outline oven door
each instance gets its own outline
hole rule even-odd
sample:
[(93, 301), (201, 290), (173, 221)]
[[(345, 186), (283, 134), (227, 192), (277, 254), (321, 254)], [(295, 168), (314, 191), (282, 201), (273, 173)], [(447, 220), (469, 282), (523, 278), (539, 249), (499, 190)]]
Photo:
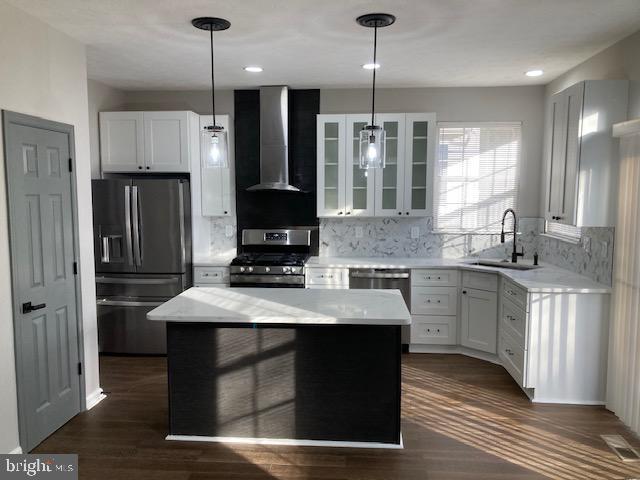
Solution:
[(230, 287), (246, 287), (269, 288), (304, 288), (305, 286), (304, 275), (255, 275), (251, 274), (247, 275), (239, 274), (232, 274), (230, 277)]

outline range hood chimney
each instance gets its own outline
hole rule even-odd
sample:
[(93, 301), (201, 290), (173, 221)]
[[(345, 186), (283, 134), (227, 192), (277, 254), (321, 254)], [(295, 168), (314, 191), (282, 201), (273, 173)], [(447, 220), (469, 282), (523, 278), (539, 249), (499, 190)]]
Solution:
[(269, 86), (260, 88), (260, 141), (261, 145), (260, 154), (260, 183), (250, 187), (246, 190), (253, 191), (270, 190), (300, 192), (298, 188), (289, 184), (288, 157), (288, 86)]

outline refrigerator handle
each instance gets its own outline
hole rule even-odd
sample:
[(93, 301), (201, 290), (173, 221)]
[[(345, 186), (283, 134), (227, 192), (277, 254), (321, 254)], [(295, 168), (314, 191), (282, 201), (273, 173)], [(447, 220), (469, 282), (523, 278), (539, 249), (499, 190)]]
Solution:
[(126, 185), (124, 188), (125, 218), (125, 239), (127, 262), (128, 264), (132, 264), (133, 255), (132, 244), (132, 236), (131, 213), (131, 203), (130, 186)]
[(141, 259), (140, 236), (140, 225), (139, 194), (138, 187), (134, 185), (132, 188), (132, 200), (133, 204), (132, 213), (133, 240), (133, 254), (135, 265), (140, 266), (142, 265)]
[(104, 263), (110, 263), (110, 238), (107, 236), (102, 236), (101, 239), (102, 252), (101, 253), (101, 262)]
[(179, 195), (180, 225), (181, 247), (181, 259), (183, 266), (186, 262), (186, 258), (185, 225), (185, 219), (184, 196), (184, 190), (183, 183), (179, 182), (178, 186), (179, 190)]

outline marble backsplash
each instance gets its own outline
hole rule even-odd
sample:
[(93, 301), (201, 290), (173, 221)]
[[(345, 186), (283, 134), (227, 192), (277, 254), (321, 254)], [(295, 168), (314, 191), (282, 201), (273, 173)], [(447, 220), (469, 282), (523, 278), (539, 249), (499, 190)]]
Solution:
[[(446, 234), (433, 232), (431, 218), (397, 218), (363, 219), (322, 219), (320, 225), (320, 255), (342, 257), (403, 257), (458, 258), (477, 256), (493, 258), (510, 258), (512, 247), (511, 235), (505, 244), (500, 244), (500, 234)], [(537, 251), (541, 260), (586, 276), (604, 284), (611, 285), (613, 260), (613, 228), (584, 228), (581, 243), (569, 242), (543, 235), (544, 221), (539, 218), (520, 218), (519, 225), (518, 246), (524, 248), (525, 258), (532, 258)], [(416, 238), (411, 238), (416, 228), (420, 234)]]

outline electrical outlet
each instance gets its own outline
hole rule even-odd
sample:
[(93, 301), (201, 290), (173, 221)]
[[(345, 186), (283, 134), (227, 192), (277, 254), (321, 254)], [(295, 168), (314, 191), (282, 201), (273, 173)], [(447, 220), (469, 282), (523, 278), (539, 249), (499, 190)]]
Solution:
[(363, 227), (361, 226), (356, 226), (355, 229), (355, 236), (357, 239), (361, 239), (363, 236)]
[(411, 238), (414, 239), (418, 239), (420, 236), (420, 228), (416, 226), (411, 228)]
[(226, 225), (225, 229), (225, 233), (226, 237), (230, 238), (233, 237), (235, 230), (232, 225)]
[(584, 236), (582, 239), (582, 244), (583, 248), (586, 252), (590, 254), (591, 252), (591, 238), (587, 236)]
[(602, 241), (601, 244), (601, 255), (604, 257), (608, 256), (608, 242), (606, 241)]

